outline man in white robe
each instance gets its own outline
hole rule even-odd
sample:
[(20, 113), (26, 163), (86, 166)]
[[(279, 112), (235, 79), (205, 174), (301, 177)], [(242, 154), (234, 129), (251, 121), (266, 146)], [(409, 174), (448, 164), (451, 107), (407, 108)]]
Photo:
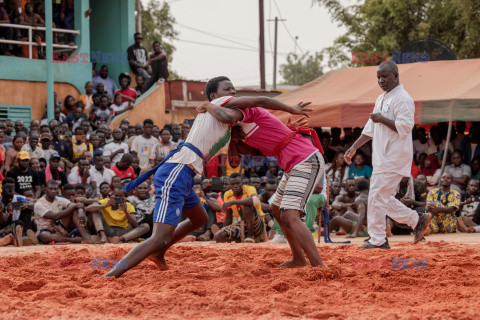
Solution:
[(419, 213), (405, 206), (394, 197), (396, 189), (402, 178), (410, 176), (413, 154), (412, 137), (411, 132), (414, 125), (414, 116), (415, 110), (414, 101), (399, 82), (398, 66), (392, 61), (386, 61), (379, 66), (377, 72), (377, 82), (384, 92), (377, 98), (374, 109), (361, 135), (345, 154), (345, 160), (349, 165), (357, 149), (371, 139), (373, 144), (373, 154), (372, 158), (373, 172), (370, 183), (367, 218), (370, 240), (360, 247), (367, 249), (374, 248), (390, 249), (386, 235), (386, 215), (397, 222), (409, 225), (414, 231), (414, 243), (418, 243), (423, 237), (431, 219), (431, 213)]

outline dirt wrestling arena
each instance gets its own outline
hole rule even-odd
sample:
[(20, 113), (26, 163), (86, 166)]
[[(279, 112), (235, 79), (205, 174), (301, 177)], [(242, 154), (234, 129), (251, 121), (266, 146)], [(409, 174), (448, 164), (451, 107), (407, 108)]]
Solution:
[[(135, 244), (113, 245), (60, 245), (0, 248), (0, 289), (3, 301), (0, 305), (0, 319), (247, 319), (478, 319), (480, 315), (480, 236), (476, 234), (430, 235), (428, 241), (412, 246), (410, 236), (396, 236), (389, 238), (392, 250), (364, 250), (357, 248), (364, 238), (355, 238), (352, 244), (319, 244), (318, 249), (327, 268), (275, 269), (277, 265), (289, 259), (290, 253), (287, 244), (237, 244), (185, 243), (174, 246), (166, 257), (170, 269), (161, 271), (151, 261), (145, 261), (119, 279), (101, 278), (111, 262), (124, 256)], [(346, 238), (332, 236), (333, 240), (340, 241)]]

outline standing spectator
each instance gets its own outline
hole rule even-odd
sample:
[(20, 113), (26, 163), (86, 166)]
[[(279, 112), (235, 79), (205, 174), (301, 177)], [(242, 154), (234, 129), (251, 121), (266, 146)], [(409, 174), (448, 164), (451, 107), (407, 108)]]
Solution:
[(114, 116), (120, 115), (128, 110), (129, 110), (133, 109), (133, 105), (131, 101), (123, 102), (122, 103), (123, 98), (121, 93), (116, 93), (114, 99), (114, 103), (110, 105), (110, 110), (113, 111)]
[(23, 121), (19, 120), (17, 120), (14, 126), (16, 134), (20, 134), (22, 131), (26, 134), (28, 134), (28, 130), (24, 125)]
[(19, 151), (18, 154), (18, 166), (14, 167), (8, 172), (6, 176), (15, 179), (15, 190), (18, 194), (22, 195), (28, 190), (34, 190), (36, 199), (40, 198), (41, 195), (40, 180), (37, 173), (29, 165), (30, 161), (30, 157), (27, 151)]
[(3, 143), (11, 143), (13, 142), (13, 138), (11, 135), (14, 129), (14, 125), (12, 120), (8, 119), (6, 120), (5, 121), (5, 142)]
[(118, 128), (113, 130), (113, 141), (105, 145), (103, 155), (110, 157), (111, 161), (113, 165), (117, 164), (125, 153), (129, 153), (128, 145), (124, 142), (122, 130)]
[(54, 119), (59, 122), (57, 123), (60, 125), (66, 122), (66, 116), (62, 111), (61, 107), (55, 107), (54, 112)]
[(70, 145), (66, 142), (63, 140), (62, 127), (58, 125), (59, 126), (56, 126), (52, 132), (52, 138), (51, 145), (53, 146), (54, 150), (58, 152), (59, 156), (63, 158), (67, 158), (70, 153)]
[(99, 194), (99, 187), (102, 183), (106, 182), (111, 185), (112, 178), (116, 175), (114, 171), (108, 168), (104, 168), (103, 156), (100, 154), (98, 154), (94, 156), (94, 167), (93, 167), (89, 169), (89, 174), (93, 181), (95, 181), (97, 187), (96, 194)]
[[(7, 27), (0, 27), (0, 37), (1, 37), (7, 40), (14, 40), (14, 29), (10, 27), (6, 28)], [(0, 47), (0, 54), (9, 56), (13, 56), (13, 45), (11, 44), (1, 44)], [(5, 9), (0, 4), (0, 24), (7, 24), (11, 23), (8, 15)]]
[(57, 154), (57, 152), (56, 152), (51, 144), (52, 136), (48, 133), (42, 133), (40, 143), (41, 141), (42, 150), (44, 154), (43, 160), (44, 158), (47, 164), (48, 162), (53, 153)]
[(471, 173), (472, 171), (471, 178), (473, 180), (479, 180), (480, 182), (480, 157), (475, 157), (471, 162)]
[(44, 152), (38, 143), (39, 143), (39, 136), (38, 131), (30, 131), (29, 138), (29, 143), (22, 146), (22, 151), (26, 151), (29, 155), (30, 158), (36, 157), (37, 159), (44, 158)]
[(134, 103), (137, 98), (137, 95), (135, 90), (129, 87), (129, 86), (131, 82), (131, 78), (129, 74), (125, 72), (126, 73), (121, 73), (118, 78), (121, 87), (119, 90), (115, 91), (114, 96), (118, 94), (121, 94), (122, 100), (121, 102), (123, 103), (127, 102)]
[(157, 147), (156, 151), (156, 155), (164, 158), (173, 150), (177, 148), (178, 144), (175, 144), (177, 143), (171, 141), (171, 135), (169, 129), (165, 128), (164, 128), (160, 131), (160, 135), (161, 139), (160, 142)]
[(415, 159), (418, 159), (418, 156), (422, 153), (427, 153), (430, 146), (434, 145), (434, 143), (432, 139), (427, 137), (425, 128), (421, 127), (417, 130), (417, 139), (413, 141), (413, 150)]
[(161, 50), (161, 46), (159, 41), (155, 41), (153, 44), (154, 53), (152, 54), (148, 63), (152, 68), (152, 72), (151, 77), (147, 78), (142, 88), (142, 93), (146, 92), (147, 90), (151, 88), (154, 83), (160, 80), (164, 81), (168, 79), (169, 76), (167, 55)]
[[(75, 111), (76, 103), (76, 102), (73, 96), (69, 95), (65, 98), (64, 103), (64, 108), (62, 111), (62, 113), (66, 116)], [(65, 122), (66, 121), (62, 121), (61, 123)]]
[[(146, 233), (150, 230), (149, 225), (145, 223), (138, 224), (135, 215), (135, 209), (130, 203), (125, 201), (125, 194), (121, 186), (117, 186), (113, 191), (113, 197), (107, 198), (100, 200), (96, 203), (89, 205), (86, 210), (91, 213), (96, 229), (100, 236), (100, 241), (105, 243), (106, 242), (117, 243), (134, 240)], [(120, 199), (122, 202), (118, 203)]]
[[(442, 136), (442, 132), (440, 128), (441, 127), (434, 125), (430, 130), (430, 135), (433, 142), (434, 143), (429, 146), (427, 153), (428, 155), (435, 154), (440, 163), (440, 165), (443, 159), (443, 154), (445, 150), (446, 141), (445, 137)], [(448, 146), (448, 150), (451, 154), (454, 151), (452, 143), (450, 142)]]
[(456, 233), (457, 227), (456, 212), (459, 210), (461, 197), (458, 191), (451, 189), (451, 185), (453, 177), (450, 173), (444, 173), (441, 179), (441, 187), (432, 189), (427, 196), (426, 211), (431, 213), (433, 217), (430, 223), (429, 227), (432, 233)]
[(110, 124), (111, 120), (113, 119), (114, 113), (109, 107), (109, 101), (107, 96), (106, 95), (102, 95), (100, 99), (100, 108), (97, 109), (90, 114), (90, 124), (93, 128), (97, 129), (103, 124)]
[(131, 154), (127, 153), (123, 155), (121, 159), (117, 164), (112, 166), (110, 169), (114, 171), (116, 175), (120, 177), (122, 181), (122, 183), (128, 183), (134, 179), (136, 177), (132, 166), (133, 158)]
[(141, 93), (141, 89), (145, 82), (145, 81), (144, 77), (140, 75), (136, 75), (136, 82), (137, 86), (134, 88), (137, 94), (137, 98), (140, 97)]
[(151, 135), (153, 127), (153, 121), (150, 119), (145, 119), (143, 123), (143, 134), (138, 136), (133, 140), (131, 148), (131, 154), (138, 157), (140, 161), (140, 167), (144, 167), (144, 166), (148, 165), (150, 155), (155, 155), (155, 152), (160, 142)]
[(85, 135), (82, 128), (76, 128), (74, 132), (75, 132), (75, 137), (73, 142), (71, 139), (66, 140), (71, 144), (72, 155), (71, 159), (70, 157), (72, 163), (77, 163), (79, 159), (79, 158), (83, 157), (85, 152), (89, 150), (92, 154), (93, 153), (92, 146), (86, 142), (85, 137)]
[(90, 110), (92, 105), (93, 105), (93, 84), (90, 80), (85, 83), (85, 94), (83, 94), (78, 97), (78, 101), (80, 101), (84, 104), (85, 108), (84, 111), (87, 115), (90, 114)]
[(150, 73), (148, 69), (149, 65), (147, 64), (148, 52), (141, 44), (143, 38), (141, 33), (137, 32), (134, 36), (135, 43), (127, 49), (128, 60), (131, 69), (134, 74), (143, 76), (145, 80), (146, 79), (150, 78)]
[(463, 142), (465, 138), (466, 123), (463, 121), (457, 121), (456, 125), (455, 126), (455, 135), (457, 135), (453, 138), (452, 136), (452, 144), (455, 150), (461, 150), (462, 148)]
[(74, 112), (71, 113), (67, 115), (66, 120), (66, 121), (73, 132), (77, 128), (82, 128), (81, 125), (82, 121), (87, 120), (87, 115), (83, 112), (84, 108), (83, 103), (79, 101), (76, 105)]
[(105, 85), (102, 83), (98, 83), (96, 89), (97, 90), (96, 95), (97, 93), (100, 97), (104, 95), (107, 96), (109, 102), (110, 104), (113, 98), (113, 94), (109, 94), (106, 90), (105, 92)]
[(468, 136), (464, 139), (462, 147), (462, 151), (465, 156), (463, 162), (469, 166), (474, 157), (480, 157), (480, 126), (478, 123), (474, 123), (470, 128), (470, 132)]
[(102, 65), (100, 70), (100, 74), (99, 75), (94, 77), (92, 81), (93, 85), (95, 91), (93, 92), (96, 93), (97, 91), (97, 85), (101, 82), (104, 86), (106, 93), (113, 97), (114, 94), (117, 90), (117, 86), (115, 82), (110, 78), (108, 76), (108, 68), (106, 65)]
[(461, 150), (456, 150), (452, 156), (452, 164), (445, 167), (445, 173), (450, 173), (453, 178), (451, 188), (455, 190), (460, 192), (465, 191), (469, 179), (471, 175), (471, 169), (469, 165), (462, 163), (463, 155)]
[[(64, 29), (73, 30), (74, 14), (74, 0), (62, 0), (59, 11), (53, 13), (53, 20), (57, 26), (59, 26)], [(73, 33), (66, 33), (70, 46), (75, 45)]]
[(49, 160), (48, 165), (45, 169), (40, 171), (39, 174), (41, 185), (44, 187), (48, 181), (52, 180), (56, 181), (58, 186), (62, 189), (68, 183), (67, 176), (64, 171), (60, 167), (60, 161), (61, 159), (58, 153), (54, 152), (56, 153), (52, 154)]
[(179, 127), (173, 127), (172, 130), (172, 142), (179, 144), (179, 143), (184, 142), (184, 140), (180, 138), (182, 137), (181, 130)]

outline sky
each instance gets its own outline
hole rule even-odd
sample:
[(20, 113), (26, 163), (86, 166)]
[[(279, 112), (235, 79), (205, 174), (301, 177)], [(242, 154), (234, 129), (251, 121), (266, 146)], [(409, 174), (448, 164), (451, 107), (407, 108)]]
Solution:
[[(176, 48), (172, 62), (169, 67), (185, 79), (206, 81), (210, 78), (221, 75), (228, 76), (236, 86), (260, 86), (259, 57), (259, 14), (259, 0), (166, 0), (170, 4), (172, 16), (177, 20), (175, 26), (179, 33), (178, 40), (172, 41)], [(316, 4), (312, 4), (312, 0), (264, 0), (264, 20), (273, 19), (277, 16), (287, 20), (278, 24), (278, 50), (277, 67), (286, 61), (286, 54), (295, 51), (299, 54), (306, 52), (315, 52), (331, 45), (336, 37), (344, 33), (344, 29), (332, 21), (326, 9)], [(269, 86), (273, 80), (273, 64), (274, 22), (265, 21), (265, 40), (266, 81)], [(281, 82), (281, 76), (277, 71), (277, 83)], [(297, 46), (294, 40), (298, 35)], [(145, 3), (149, 1), (141, 0)]]

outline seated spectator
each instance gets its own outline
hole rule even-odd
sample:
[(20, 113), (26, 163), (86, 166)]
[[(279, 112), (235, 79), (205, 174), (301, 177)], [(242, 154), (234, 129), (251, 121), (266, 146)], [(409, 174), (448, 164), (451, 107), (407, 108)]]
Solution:
[(94, 179), (90, 174), (90, 164), (87, 159), (82, 157), (78, 162), (78, 166), (73, 167), (70, 173), (67, 178), (68, 183), (73, 185), (80, 184), (89, 185), (89, 188), (94, 191), (96, 190), (96, 183)]
[(59, 126), (55, 126), (54, 130), (52, 132), (52, 137), (51, 144), (56, 152), (58, 153), (61, 158), (66, 158), (70, 155), (71, 149), (70, 144), (64, 141), (63, 139), (64, 137), (62, 133), (62, 127), (58, 125)]
[(48, 133), (46, 132), (41, 134), (41, 138), (40, 143), (41, 141), (41, 147), (44, 154), (43, 160), (44, 159), (47, 163), (52, 155), (53, 154), (58, 154), (58, 153), (51, 144), (52, 136)]
[(325, 164), (326, 163), (332, 163), (334, 157), (336, 153), (334, 150), (330, 149), (330, 141), (331, 137), (329, 133), (328, 132), (324, 132), (320, 135), (319, 139), (320, 137), (321, 144), (324, 151)]
[(109, 184), (105, 182), (103, 182), (102, 184), (101, 182), (99, 189), (100, 193), (99, 200), (101, 200), (110, 197), (112, 193), (112, 191)]
[(86, 156), (83, 154), (87, 151), (91, 151), (89, 152), (93, 153), (93, 148), (90, 144), (86, 142), (86, 138), (84, 132), (82, 128), (77, 128), (73, 131), (75, 132), (75, 137), (73, 143), (71, 139), (67, 140), (71, 145), (71, 149), (73, 154), (71, 158), (71, 162), (73, 163), (77, 163), (80, 158)]
[[(425, 185), (422, 181), (415, 179), (411, 177), (404, 177), (397, 188), (397, 192), (395, 198), (399, 200), (402, 204), (418, 212), (425, 212), (426, 200), (428, 191)], [(413, 230), (408, 225), (399, 223), (392, 219), (387, 215), (387, 226), (390, 226), (390, 230), (392, 234), (410, 234)]]
[(134, 103), (137, 98), (136, 92), (133, 88), (129, 88), (129, 86), (131, 82), (131, 78), (129, 74), (127, 73), (121, 73), (118, 78), (119, 84), (120, 82), (121, 87), (119, 90), (115, 91), (114, 96), (118, 94), (120, 94), (122, 98), (122, 103), (128, 102), (133, 103)]
[(30, 158), (36, 157), (37, 159), (44, 158), (44, 152), (40, 146), (39, 147), (39, 143), (40, 137), (38, 131), (34, 130), (36, 131), (30, 131), (29, 137), (28, 144), (24, 144), (21, 149), (22, 151), (26, 151), (29, 155)]
[[(73, 96), (69, 95), (68, 94), (64, 101), (64, 107), (62, 111), (62, 113), (66, 116), (70, 115), (69, 114), (74, 112), (76, 107), (76, 102)], [(58, 118), (57, 120), (60, 122)], [(61, 122), (62, 123), (65, 121)]]
[(163, 81), (167, 80), (169, 76), (168, 65), (168, 59), (166, 54), (161, 49), (161, 45), (159, 41), (155, 41), (153, 44), (153, 48), (154, 52), (150, 57), (150, 59), (147, 64), (151, 66), (152, 70), (151, 77), (147, 79), (142, 87), (142, 93), (146, 92), (146, 91), (152, 87), (155, 82), (159, 81)]
[(156, 149), (156, 155), (164, 158), (173, 150), (177, 148), (178, 144), (175, 144), (177, 143), (171, 141), (171, 134), (169, 129), (165, 128), (163, 128), (160, 132), (161, 139)]
[(338, 195), (335, 200), (332, 204), (332, 210), (331, 214), (337, 216), (341, 216), (347, 211), (356, 211), (355, 202), (355, 198), (359, 195), (356, 191), (357, 187), (357, 181), (351, 177), (346, 180), (345, 187), (346, 193)]
[(462, 197), (462, 201), (460, 204), (460, 208), (457, 212), (457, 222), (459, 230), (463, 232), (470, 232), (468, 233), (476, 232), (480, 232), (480, 195), (479, 191), (480, 187), (480, 182), (477, 180), (470, 180), (470, 181), (467, 187), (467, 193)]
[(19, 135), (16, 135), (13, 139), (12, 148), (8, 149), (5, 154), (5, 161), (2, 174), (4, 175), (12, 168), (18, 165), (17, 156), (18, 153), (20, 152), (24, 142), (23, 138)]
[(344, 159), (344, 151), (337, 151), (335, 155), (331, 164), (325, 164), (325, 172), (328, 180), (332, 182), (337, 181), (344, 184), (349, 175), (349, 167), (346, 163)]
[[(56, 25), (64, 29), (73, 30), (74, 16), (74, 0), (62, 0), (61, 3), (60, 10), (53, 13), (53, 20)], [(66, 33), (69, 43), (69, 45), (75, 45), (73, 33)]]
[[(59, 190), (56, 181), (51, 180), (46, 183), (45, 195), (36, 202), (34, 208), (35, 221), (37, 229), (37, 236), (39, 241), (45, 244), (53, 242), (91, 243), (90, 236), (85, 227), (87, 220), (84, 211), (84, 205), (81, 203), (73, 203), (65, 198), (57, 196)], [(69, 235), (76, 227), (82, 237), (70, 237)]]
[(73, 132), (76, 128), (80, 128), (84, 129), (81, 126), (82, 121), (86, 120), (88, 119), (86, 114), (84, 112), (83, 114), (84, 107), (83, 103), (79, 101), (79, 102), (76, 103), (76, 106), (73, 112), (67, 115), (66, 120), (67, 123)]
[(47, 181), (53, 180), (57, 182), (57, 184), (61, 189), (68, 183), (67, 176), (64, 171), (60, 167), (60, 161), (61, 159), (58, 153), (54, 153), (50, 158), (48, 166), (43, 170), (39, 172), (40, 181), (42, 186), (45, 186)]
[(353, 162), (349, 169), (348, 176), (353, 178), (357, 180), (358, 179), (368, 179), (371, 177), (373, 169), (368, 165), (364, 164), (364, 157), (361, 153), (357, 153), (354, 157)]
[(457, 229), (457, 222), (455, 214), (459, 210), (460, 204), (460, 194), (458, 191), (451, 189), (451, 185), (453, 178), (450, 173), (444, 173), (441, 179), (441, 187), (435, 188), (427, 194), (426, 211), (432, 214), (432, 218), (429, 227), (432, 233), (455, 233)]
[(149, 186), (147, 182), (144, 182), (136, 188), (136, 194), (128, 197), (127, 201), (133, 205), (135, 209), (135, 217), (138, 224), (147, 223), (149, 226), (150, 230), (145, 238), (152, 234), (150, 231), (153, 230), (153, 211), (155, 207), (155, 197), (153, 194), (149, 194)]
[(124, 154), (129, 153), (129, 149), (127, 144), (124, 141), (122, 130), (117, 128), (113, 130), (113, 141), (105, 145), (104, 150), (104, 156), (109, 156), (113, 165), (118, 163)]
[(133, 89), (135, 90), (137, 94), (137, 98), (140, 97), (141, 93), (142, 93), (141, 90), (142, 87), (145, 82), (145, 78), (144, 77), (140, 75), (136, 75), (136, 82), (137, 86)]
[(35, 158), (37, 157), (34, 157), (30, 158), (29, 164), (31, 169), (32, 168), (37, 174), (40, 171), (41, 167), (39, 159)]
[(326, 192), (327, 180), (325, 174), (323, 175), (314, 189), (313, 193), (308, 201), (306, 206), (306, 210), (305, 223), (311, 233), (315, 233), (314, 223), (316, 219), (319, 210), (323, 211), (323, 209), (326, 204)]
[(112, 79), (108, 77), (108, 68), (106, 65), (102, 65), (100, 71), (99, 75), (94, 77), (92, 81), (94, 90), (94, 93), (100, 93), (102, 92), (98, 92), (98, 88), (97, 85), (101, 83), (103, 86), (105, 90), (106, 94), (110, 95), (112, 98), (114, 94), (117, 89), (116, 83)]
[(128, 48), (127, 51), (128, 59), (130, 67), (133, 73), (137, 75), (143, 76), (144, 80), (150, 78), (149, 64), (147, 64), (148, 55), (147, 51), (141, 44), (143, 38), (141, 33), (137, 32), (134, 36), (135, 43)]
[[(0, 206), (3, 212), (0, 215), (0, 237), (4, 237), (10, 234), (17, 236), (15, 240), (14, 244), (18, 246), (26, 245), (32, 243), (36, 244), (38, 241), (34, 235), (32, 219), (33, 211), (34, 199), (19, 195), (15, 193), (15, 184), (13, 179), (7, 178), (3, 180)], [(30, 238), (23, 244), (23, 234)]]
[(114, 99), (114, 103), (110, 105), (110, 110), (113, 111), (114, 115), (115, 116), (119, 115), (129, 110), (133, 110), (133, 105), (131, 101), (122, 102), (123, 98), (121, 93), (116, 93)]
[(117, 164), (112, 166), (111, 168), (115, 173), (117, 175), (121, 178), (121, 182), (124, 184), (128, 183), (134, 179), (136, 178), (132, 165), (133, 158), (131, 154), (127, 153), (123, 155), (121, 159)]
[(452, 164), (445, 166), (445, 170), (444, 172), (452, 174), (453, 179), (451, 188), (460, 192), (465, 191), (469, 179), (471, 175), (471, 170), (470, 166), (466, 165), (467, 164), (462, 163), (463, 157), (461, 150), (456, 150), (452, 156)]
[(430, 146), (434, 145), (434, 143), (432, 139), (427, 137), (425, 128), (421, 127), (417, 129), (417, 139), (413, 141), (413, 145), (414, 159), (418, 159), (418, 156), (423, 153), (427, 154), (428, 150)]
[(15, 192), (21, 195), (24, 195), (24, 192), (29, 189), (35, 190), (35, 197), (36, 199), (40, 198), (41, 194), (40, 180), (37, 173), (30, 167), (30, 158), (27, 151), (19, 151), (18, 154), (18, 166), (14, 167), (8, 171), (6, 177), (14, 178), (15, 184)]
[(419, 161), (420, 174), (422, 174), (426, 176), (427, 177), (428, 185), (434, 185), (435, 183), (435, 178), (434, 177), (435, 173), (440, 167), (437, 157), (435, 154), (431, 154), (427, 156), (424, 154), (420, 154), (418, 163)]
[[(132, 167), (134, 171), (136, 177), (138, 177), (139, 176), (142, 169), (139, 165), (139, 158), (135, 156), (134, 156), (132, 160)], [(160, 162), (164, 160), (164, 158), (162, 157), (158, 157), (158, 155), (155, 159), (155, 166), (159, 164)]]
[[(264, 215), (261, 206), (259, 198), (254, 188), (243, 184), (242, 177), (237, 173), (230, 175), (230, 183), (231, 189), (225, 193), (224, 202), (221, 210), (226, 211), (226, 216), (223, 228), (215, 234), (214, 239), (218, 242), (254, 242), (256, 237), (260, 237), (262, 241), (267, 241), (263, 217)], [(242, 220), (246, 222), (242, 229)]]
[[(205, 211), (207, 212), (208, 220), (206, 224), (200, 228), (194, 231), (191, 235), (195, 236), (197, 241), (209, 241), (214, 236), (214, 231), (219, 229), (217, 222), (216, 216), (216, 212), (221, 212), (222, 209), (215, 197), (206, 196), (203, 189), (201, 185), (194, 185), (193, 188), (199, 197), (201, 202), (204, 207)], [(214, 230), (211, 229), (215, 226)], [(182, 214), (182, 218), (184, 217)]]
[(98, 128), (103, 124), (107, 124), (108, 126), (113, 118), (114, 114), (114, 113), (109, 107), (109, 100), (107, 96), (106, 95), (102, 95), (100, 99), (100, 107), (94, 111), (90, 114), (90, 125), (94, 128)]
[(260, 182), (260, 178), (256, 173), (252, 173), (254, 174), (250, 175), (249, 181), (249, 185), (253, 186), (257, 191), (257, 193), (262, 194), (264, 191), (265, 190), (261, 190)]
[(55, 107), (54, 112), (54, 120), (58, 121), (59, 126), (60, 125), (66, 122), (66, 116), (62, 111), (61, 107)]
[(125, 194), (121, 186), (117, 186), (113, 191), (113, 197), (100, 200), (96, 203), (89, 205), (86, 210), (92, 214), (92, 218), (96, 229), (100, 237), (100, 241), (104, 243), (108, 242), (115, 243), (125, 242), (134, 240), (147, 233), (150, 229), (149, 225), (145, 223), (138, 224), (135, 215), (135, 209), (131, 203), (125, 201)]
[(331, 206), (333, 205), (333, 203), (338, 195), (340, 195), (342, 187), (339, 181), (334, 181), (330, 184), (329, 193), (329, 198), (328, 196), (329, 202), (329, 212), (331, 213), (333, 209)]
[(474, 180), (479, 180), (480, 182), (480, 157), (475, 157), (471, 162), (471, 176), (470, 178)]
[(104, 155), (103, 159), (104, 167), (106, 168), (110, 168), (111, 170), (112, 166), (112, 165), (110, 157), (105, 157)]
[(19, 135), (22, 130), (27, 136), (29, 134), (28, 130), (24, 125), (23, 121), (19, 120), (18, 119), (15, 123), (14, 128), (15, 128), (15, 132)]
[(90, 80), (85, 83), (85, 94), (83, 94), (78, 97), (78, 101), (84, 103), (82, 104), (86, 107), (83, 111), (86, 115), (90, 115), (90, 110), (93, 104), (93, 84)]
[[(5, 131), (4, 129), (5, 137), (5, 142), (3, 143), (13, 143), (13, 138), (11, 135), (14, 130), (14, 125), (12, 120), (8, 119), (6, 120), (5, 121)], [(4, 147), (8, 149), (6, 146)]]
[(362, 179), (358, 181), (358, 194), (354, 201), (356, 210), (356, 212), (352, 211), (348, 211), (342, 216), (337, 216), (331, 219), (331, 231), (341, 228), (343, 232), (336, 234), (343, 234), (348, 233), (347, 238), (354, 238), (358, 236), (363, 237), (369, 237), (367, 226), (367, 211), (368, 203), (369, 183), (367, 179)]
[(113, 177), (116, 175), (114, 171), (108, 168), (104, 167), (103, 158), (102, 154), (96, 154), (94, 158), (94, 167), (90, 168), (89, 170), (89, 174), (92, 180), (96, 182), (97, 189), (96, 190), (95, 194), (99, 194), (100, 191), (99, 188), (100, 185), (105, 182), (109, 184), (111, 183)]
[(113, 94), (109, 94), (105, 89), (105, 85), (102, 83), (98, 83), (96, 88), (97, 92), (96, 93), (99, 97), (104, 96), (106, 96), (108, 99), (109, 104), (112, 103), (114, 95), (114, 92)]
[[(440, 164), (443, 158), (443, 154), (445, 149), (446, 141), (445, 137), (442, 134), (441, 130), (439, 126), (434, 125), (430, 130), (430, 135), (433, 142), (434, 143), (429, 146), (427, 153), (428, 155), (435, 154)], [(448, 150), (451, 154), (454, 151), (452, 143), (450, 142), (448, 146)]]

